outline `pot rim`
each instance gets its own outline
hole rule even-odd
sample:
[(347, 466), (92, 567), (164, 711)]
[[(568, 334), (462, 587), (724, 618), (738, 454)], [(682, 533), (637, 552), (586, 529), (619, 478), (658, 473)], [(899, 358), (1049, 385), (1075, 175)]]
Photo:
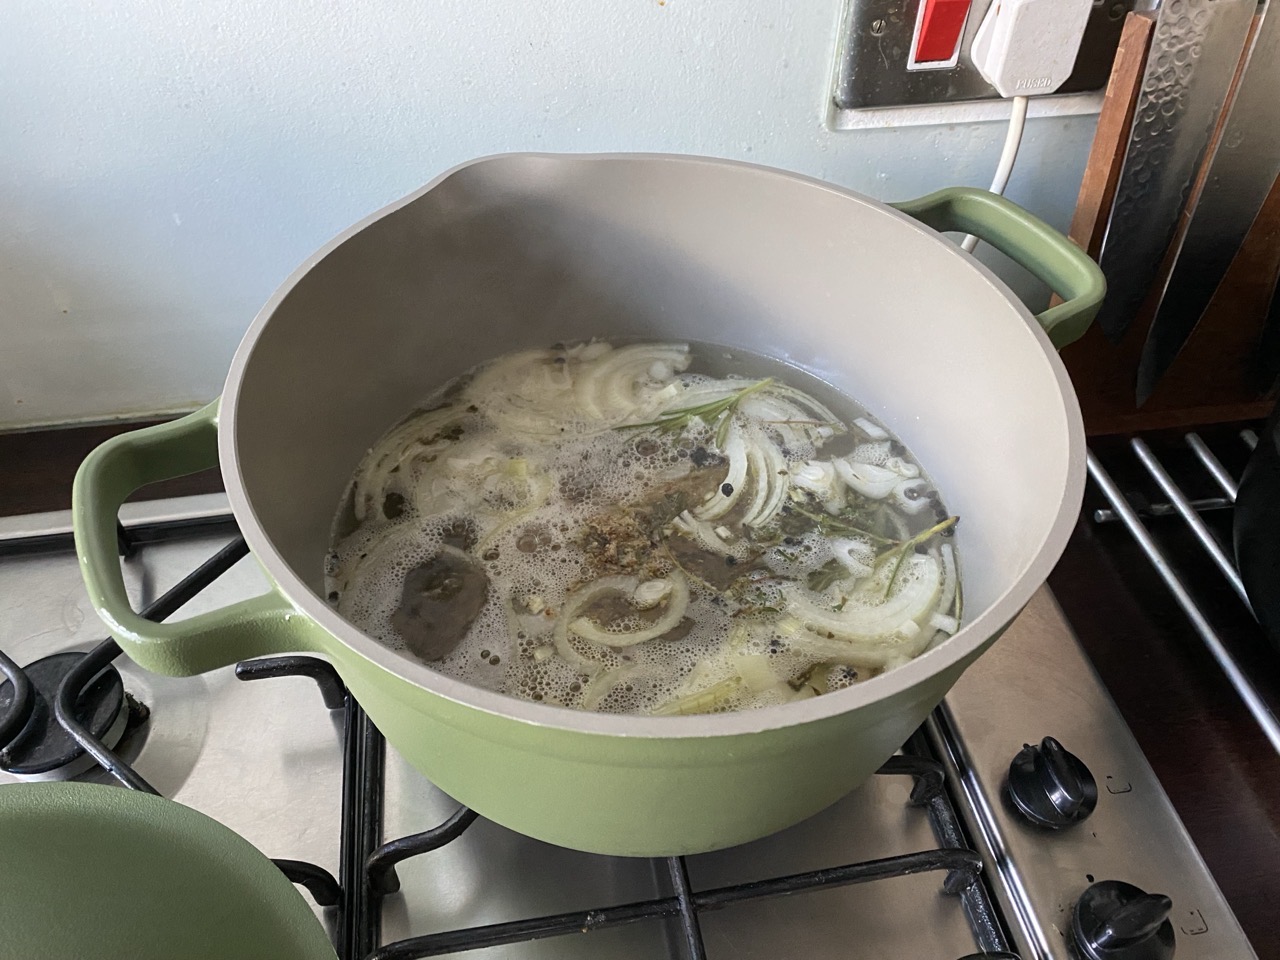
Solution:
[[(564, 154), (541, 152), (513, 152), (478, 157), (450, 168), (419, 189), (369, 215), (344, 230), (302, 262), (269, 298), (248, 328), (231, 362), (219, 410), (218, 452), (228, 499), (246, 542), (286, 600), (329, 635), (322, 643), (335, 642), (425, 691), (482, 712), (535, 726), (577, 733), (652, 739), (723, 737), (781, 729), (826, 719), (898, 696), (966, 658), (1015, 618), (1054, 567), (1075, 525), (1085, 486), (1084, 428), (1079, 405), (1066, 368), (1039, 323), (1014, 293), (985, 265), (926, 226), (886, 204), (813, 177), (747, 162), (691, 155), (631, 152)], [(1054, 519), (1028, 565), (982, 614), (935, 648), (886, 673), (842, 690), (794, 703), (736, 712), (675, 717), (654, 717), (588, 712), (517, 699), (457, 680), (393, 651), (345, 620), (293, 572), (268, 537), (247, 494), (237, 452), (239, 393), (248, 362), (264, 327), (292, 288), (333, 250), (372, 223), (418, 199), (456, 173), (475, 165), (529, 158), (582, 162), (640, 159), (736, 167), (800, 182), (870, 207), (962, 258), (1008, 301), (1011, 311), (1040, 345), (1059, 388), (1068, 442), (1068, 464), (1061, 501)]]

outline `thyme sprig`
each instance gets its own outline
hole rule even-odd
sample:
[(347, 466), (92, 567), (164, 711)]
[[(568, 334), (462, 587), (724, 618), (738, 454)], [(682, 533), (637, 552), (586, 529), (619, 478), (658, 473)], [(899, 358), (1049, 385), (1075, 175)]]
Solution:
[(901, 541), (879, 535), (851, 523), (839, 516), (820, 511), (811, 510), (799, 502), (793, 501), (789, 506), (793, 510), (813, 521), (824, 533), (829, 532), (864, 537), (881, 546), (897, 546)]
[(918, 546), (926, 542), (934, 536), (952, 528), (958, 521), (958, 516), (951, 516), (905, 541), (899, 546), (881, 557), (881, 562), (895, 555), (894, 566), (884, 593), (885, 598), (889, 596), (907, 556)]
[(686, 430), (695, 418), (709, 425), (720, 421), (716, 434), (716, 443), (720, 450), (724, 448), (727, 438), (728, 427), (738, 406), (744, 398), (773, 384), (775, 380), (769, 376), (724, 397), (705, 403), (663, 412), (654, 420), (641, 423), (621, 425), (615, 429), (627, 430), (655, 429), (664, 433), (678, 433)]
[(826, 562), (823, 566), (810, 572), (806, 579), (806, 584), (809, 590), (820, 593), (826, 590), (833, 584), (851, 577), (851, 572), (836, 560), (832, 559)]

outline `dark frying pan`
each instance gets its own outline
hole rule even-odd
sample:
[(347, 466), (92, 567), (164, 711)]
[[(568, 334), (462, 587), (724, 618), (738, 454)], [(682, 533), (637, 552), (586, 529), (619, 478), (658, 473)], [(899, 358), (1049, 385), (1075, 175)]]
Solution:
[[(1273, 646), (1280, 652), (1280, 403), (1277, 403), (1259, 436), (1258, 443), (1243, 473), (1235, 505), (1233, 533), (1237, 565), (1253, 610)], [(1272, 382), (1280, 371), (1280, 284), (1272, 295), (1257, 362)]]
[(1236, 500), (1233, 529), (1236, 560), (1245, 589), (1255, 614), (1273, 646), (1280, 650), (1280, 405), (1276, 406), (1259, 436), (1258, 443), (1243, 473)]

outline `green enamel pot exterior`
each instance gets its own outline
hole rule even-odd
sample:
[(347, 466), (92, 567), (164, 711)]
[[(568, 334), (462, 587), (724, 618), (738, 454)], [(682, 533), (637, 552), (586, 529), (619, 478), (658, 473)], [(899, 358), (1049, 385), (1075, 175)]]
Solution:
[(413, 686), (358, 659), (344, 665), (339, 658), (340, 671), (381, 732), (450, 796), (474, 798), (487, 817), (548, 842), (596, 853), (642, 856), (693, 854), (735, 845), (788, 827), (831, 805), (870, 776), (904, 742), (903, 728), (918, 728), (968, 664), (955, 664), (905, 696), (813, 722), (729, 738), (640, 739), (622, 744), (613, 736), (541, 729), (439, 699), (425, 705)]
[[(1063, 237), (1007, 201), (972, 189), (944, 191), (896, 209), (816, 181), (750, 165), (682, 157), (508, 155), (468, 163), (347, 231), (301, 266), (263, 309), (236, 355), (222, 399), (186, 419), (113, 438), (89, 456), (76, 479), (74, 507), (78, 551), (90, 598), (127, 653), (146, 668), (173, 675), (197, 673), (252, 656), (302, 649), (327, 655), (391, 745), (445, 791), (490, 819), (533, 837), (587, 851), (627, 855), (685, 854), (733, 845), (782, 829), (822, 809), (862, 781), (898, 748), (1023, 606), (1057, 560), (1078, 512), (1084, 481), (1083, 431), (1073, 393), (1053, 347), (1080, 333), (1098, 307), (1104, 289), (1098, 269)], [(784, 707), (705, 717), (620, 717), (569, 711), (478, 690), (385, 649), (336, 615), (323, 598), (322, 567), (332, 515), (351, 472), (370, 443), (440, 382), (495, 354), (590, 336), (707, 340), (787, 360), (855, 396), (902, 435), (963, 519), (957, 537), (966, 593), (966, 624), (956, 636), (906, 666), (847, 690)], [(142, 620), (128, 607), (115, 556), (114, 519), (120, 503), (137, 485), (219, 464), (242, 532), (276, 588), (268, 595), (162, 626)], [(1067, 302), (1035, 318), (984, 268), (934, 231), (972, 230), (1050, 283)]]
[(212, 819), (174, 802), (121, 788), (79, 783), (18, 784), (0, 789), (0, 954), (25, 960), (88, 958), (103, 960), (336, 960), (324, 930), (298, 891), (270, 861), (246, 841)]

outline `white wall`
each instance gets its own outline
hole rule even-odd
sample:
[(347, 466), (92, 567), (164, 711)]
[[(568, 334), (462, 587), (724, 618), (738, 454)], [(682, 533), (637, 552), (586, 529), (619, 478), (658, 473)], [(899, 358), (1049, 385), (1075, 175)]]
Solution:
[[(215, 396), (237, 342), (259, 306), (298, 261), (343, 227), (465, 158), (504, 150), (667, 150), (747, 159), (817, 175), (884, 199), (901, 199), (954, 183), (985, 185), (998, 155), (1002, 123), (832, 133), (823, 124), (841, 0), (435, 0), (414, 4), (385, 0), (134, 0), (127, 2), (8, 0), (0, 42), (0, 428), (184, 409)], [(1009, 194), (1060, 227), (1068, 221), (1095, 121), (1090, 117), (1032, 120)]]

